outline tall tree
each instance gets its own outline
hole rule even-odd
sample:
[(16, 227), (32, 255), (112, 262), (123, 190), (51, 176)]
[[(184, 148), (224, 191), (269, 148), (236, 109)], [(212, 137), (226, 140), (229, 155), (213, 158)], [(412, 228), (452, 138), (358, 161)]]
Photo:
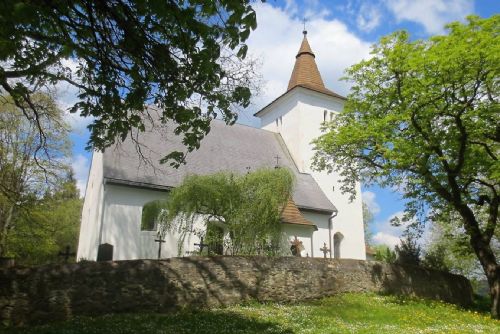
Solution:
[(196, 222), (201, 220), (202, 224), (201, 231), (196, 231), (201, 236), (209, 237), (210, 225), (215, 224), (222, 227), (227, 237), (225, 245), (228, 253), (232, 255), (245, 254), (279, 254), (282, 249), (282, 238), (281, 211), (285, 206), (292, 193), (293, 187), (293, 175), (286, 169), (262, 169), (243, 175), (237, 175), (222, 172), (211, 175), (201, 176), (196, 175), (187, 177), (182, 184), (171, 192), (160, 217), (160, 221), (164, 231), (175, 229), (181, 232), (181, 237), (192, 232)]
[(82, 204), (76, 182), (70, 172), (67, 177), (62, 177), (54, 188), (49, 190), (41, 197), (33, 200), (29, 208), (19, 211), (14, 219), (7, 237), (6, 246), (6, 255), (15, 257), (18, 264), (31, 265), (62, 261), (59, 252), (65, 252), (68, 245), (71, 253), (76, 251)]
[[(254, 71), (253, 62), (243, 67), (241, 61), (246, 56), (247, 47), (244, 43), (252, 30), (256, 28), (256, 16), (249, 0), (235, 1), (175, 0), (163, 1), (143, 0), (133, 1), (117, 0), (105, 1), (83, 0), (15, 0), (0, 2), (0, 93), (9, 94), (28, 119), (39, 125), (42, 111), (32, 102), (32, 93), (41, 87), (63, 82), (78, 88), (79, 101), (71, 107), (71, 112), (94, 117), (88, 146), (102, 150), (120, 139), (125, 139), (132, 129), (144, 131), (144, 122), (148, 117), (146, 105), (155, 105), (162, 110), (161, 121), (173, 120), (177, 123), (176, 134), (184, 134), (184, 143), (190, 151), (198, 147), (200, 141), (209, 130), (210, 120), (218, 115), (222, 116), (228, 124), (237, 121), (233, 105), (246, 107), (249, 103)], [(178, 163), (183, 161), (184, 153), (172, 152), (167, 157)], [(69, 62), (75, 63), (76, 71), (70, 70)], [(43, 129), (39, 127), (40, 135), (44, 137)]]
[[(425, 219), (425, 215), (452, 209), (460, 216), (464, 231), (488, 279), (492, 301), (491, 315), (500, 318), (500, 265), (491, 247), (492, 239), (497, 238), (500, 191), (500, 164), (498, 160), (500, 149), (499, 77), (500, 71), (500, 15), (486, 19), (470, 16), (466, 25), (458, 22), (447, 25), (449, 34), (411, 42), (406, 32), (398, 32), (383, 38), (372, 50), (372, 58), (347, 69), (347, 79), (354, 83), (344, 110), (323, 129), (327, 132), (315, 141), (317, 151), (314, 162), (317, 169), (339, 170), (344, 180), (343, 190), (354, 194), (355, 182), (362, 178), (369, 183), (377, 182), (385, 186), (402, 187), (408, 203), (406, 207), (406, 220), (413, 216)], [(484, 220), (480, 212), (486, 212)]]
[[(64, 163), (69, 154), (70, 150), (68, 135), (69, 127), (63, 122), (63, 114), (50, 96), (39, 94), (32, 96), (32, 103), (41, 111), (38, 126), (23, 116), (21, 109), (16, 106), (10, 97), (0, 97), (0, 256), (4, 255), (7, 236), (14, 226), (15, 219), (26, 210), (30, 209), (45, 193), (56, 186), (58, 182), (68, 171), (68, 166)], [(43, 129), (44, 137), (39, 133), (39, 128)]]

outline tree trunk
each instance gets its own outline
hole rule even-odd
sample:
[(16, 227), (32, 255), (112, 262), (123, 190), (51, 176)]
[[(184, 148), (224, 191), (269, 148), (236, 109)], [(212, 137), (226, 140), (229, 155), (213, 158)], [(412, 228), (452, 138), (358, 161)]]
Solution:
[(0, 257), (1, 257), (5, 256), (6, 250), (6, 248), (7, 234), (10, 227), (13, 215), (14, 210), (14, 206), (10, 206), (6, 211), (4, 217), (1, 217), (1, 212), (0, 215)]
[(497, 263), (495, 256), (489, 244), (485, 242), (482, 238), (476, 238), (471, 236), (470, 242), (481, 264), (487, 279), (490, 291), (491, 303), (491, 316), (495, 319), (500, 319), (500, 267)]
[(490, 243), (486, 241), (484, 236), (479, 227), (479, 224), (472, 210), (467, 205), (457, 205), (456, 207), (464, 220), (464, 225), (466, 232), (470, 237), (470, 244), (480, 262), (487, 279), (490, 291), (491, 303), (491, 317), (495, 319), (500, 319), (500, 267), (497, 262), (495, 255), (491, 248)]
[(490, 287), (491, 307), (491, 314), (492, 318), (496, 319), (500, 319), (500, 267), (498, 266), (497, 265), (496, 276), (492, 278), (490, 282), (490, 278), (488, 278), (488, 282)]
[(487, 279), (490, 291), (491, 303), (491, 317), (495, 319), (500, 319), (500, 267), (497, 263), (494, 254), (491, 249), (490, 245), (481, 240), (481, 242), (473, 242), (473, 238), (471, 238), (471, 244), (482, 266)]

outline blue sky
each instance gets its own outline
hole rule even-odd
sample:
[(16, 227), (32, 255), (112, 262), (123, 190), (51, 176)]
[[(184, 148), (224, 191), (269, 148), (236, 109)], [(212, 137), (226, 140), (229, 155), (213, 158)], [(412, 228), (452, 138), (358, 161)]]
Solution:
[[(255, 97), (251, 106), (240, 114), (239, 122), (258, 127), (260, 122), (252, 114), (285, 91), (293, 66), (295, 55), (300, 45), (303, 27), (302, 20), (306, 18), (306, 27), (310, 44), (315, 53), (318, 66), (327, 87), (346, 96), (349, 91), (349, 84), (339, 80), (345, 68), (369, 56), (370, 47), (381, 37), (394, 31), (404, 29), (409, 31), (413, 39), (424, 39), (433, 35), (445, 33), (444, 25), (449, 22), (464, 19), (467, 15), (475, 14), (485, 18), (500, 12), (500, 0), (376, 0), (370, 1), (350, 0), (269, 0), (265, 3), (256, 3), (258, 26), (248, 40), (249, 52), (252, 56), (260, 59), (261, 65), (260, 71), (264, 81), (262, 92), (259, 96)], [(391, 217), (402, 214), (403, 204), (398, 193), (390, 190), (373, 187), (363, 189), (363, 197), (375, 214), (375, 223), (371, 226), (374, 243), (396, 244), (401, 233), (402, 229), (390, 226), (389, 221)], [(68, 115), (68, 119), (73, 128), (71, 136), (73, 143), (73, 165), (79, 188), (83, 191), (85, 187), (91, 154), (85, 150), (88, 134), (86, 127), (91, 120), (81, 118), (75, 115)], [(66, 108), (74, 103), (76, 93), (73, 88), (62, 84), (57, 86), (61, 107)], [(70, 67), (76, 65), (69, 62)]]

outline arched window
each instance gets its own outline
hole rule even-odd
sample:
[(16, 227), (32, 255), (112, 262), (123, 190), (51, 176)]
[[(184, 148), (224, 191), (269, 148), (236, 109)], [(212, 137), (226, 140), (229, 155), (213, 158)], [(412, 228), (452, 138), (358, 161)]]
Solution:
[(141, 224), (141, 231), (156, 231), (157, 229), (158, 218), (160, 214), (163, 209), (163, 202), (159, 200), (155, 200), (157, 201), (152, 201), (144, 204), (142, 211)]
[(341, 247), (342, 241), (344, 237), (341, 232), (336, 232), (338, 233), (335, 233), (333, 238), (334, 244), (334, 258), (336, 259), (340, 259), (341, 257)]

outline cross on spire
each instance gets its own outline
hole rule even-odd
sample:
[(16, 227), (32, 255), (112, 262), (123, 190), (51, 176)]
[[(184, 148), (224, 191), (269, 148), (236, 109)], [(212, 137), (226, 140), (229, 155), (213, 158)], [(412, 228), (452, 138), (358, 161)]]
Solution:
[(303, 32), (304, 36), (307, 35), (306, 25), (306, 21), (307, 21), (305, 17), (303, 19)]

